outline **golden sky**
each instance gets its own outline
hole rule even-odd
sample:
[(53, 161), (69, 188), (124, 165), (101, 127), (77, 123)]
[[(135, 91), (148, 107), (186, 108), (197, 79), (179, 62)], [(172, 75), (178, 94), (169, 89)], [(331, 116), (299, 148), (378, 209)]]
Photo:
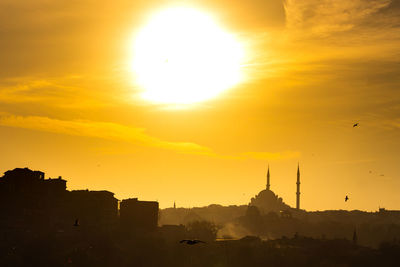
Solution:
[[(61, 175), (68, 180), (68, 189), (108, 190), (116, 193), (117, 198), (137, 197), (144, 200), (158, 200), (161, 207), (170, 207), (175, 200), (178, 206), (188, 207), (211, 204), (247, 204), (250, 198), (264, 188), (267, 164), (271, 169), (271, 189), (294, 207), (297, 162), (300, 162), (301, 174), (302, 207), (309, 210), (342, 209), (376, 210), (379, 206), (391, 209), (400, 209), (400, 153), (400, 1), (396, 0), (268, 0), (173, 1), (95, 0), (0, 0), (0, 124), (1, 172), (18, 167), (28, 167), (46, 172), (49, 177)], [(181, 4), (208, 14), (240, 42), (246, 52), (241, 68), (245, 78), (239, 84), (209, 100), (182, 107), (172, 107), (143, 100), (131, 69), (132, 40), (152, 13)], [(359, 128), (352, 128), (353, 122), (359, 122)], [(347, 193), (349, 202), (342, 201)]]

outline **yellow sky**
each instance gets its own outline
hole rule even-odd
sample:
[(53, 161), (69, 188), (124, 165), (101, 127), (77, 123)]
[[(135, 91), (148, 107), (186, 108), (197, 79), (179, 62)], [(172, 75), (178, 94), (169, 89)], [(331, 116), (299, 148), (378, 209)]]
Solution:
[[(2, 156), (0, 163), (1, 172), (20, 166), (44, 171), (50, 176), (62, 175), (68, 181), (68, 189), (106, 189), (116, 193), (117, 198), (138, 197), (145, 200), (158, 200), (161, 207), (169, 207), (176, 201), (179, 206), (198, 206), (212, 203), (229, 204), (247, 204), (250, 198), (264, 188), (267, 163), (271, 169), (271, 188), (290, 205), (294, 206), (297, 161), (301, 167), (302, 208), (311, 210), (336, 209), (355, 209), (376, 210), (378, 206), (400, 210), (399, 186), (400, 112), (400, 1), (343, 0), (231, 1), (165, 1), (39, 0), (35, 1), (1, 0), (0, 5), (0, 144)], [(130, 49), (131, 40), (152, 12), (183, 4), (211, 15), (242, 43), (247, 52), (243, 72), (246, 78), (242, 83), (211, 100), (183, 108), (173, 108), (144, 101), (139, 96), (140, 90), (132, 80)], [(347, 193), (352, 201), (344, 203), (343, 198)], [(354, 122), (360, 122), (360, 128), (351, 127)]]

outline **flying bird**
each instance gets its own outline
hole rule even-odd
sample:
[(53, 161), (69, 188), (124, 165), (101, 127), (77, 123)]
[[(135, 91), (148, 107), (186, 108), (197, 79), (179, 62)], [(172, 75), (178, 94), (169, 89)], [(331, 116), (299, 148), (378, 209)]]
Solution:
[(186, 243), (188, 245), (194, 245), (200, 243), (207, 243), (205, 242), (200, 240), (194, 239), (195, 240), (183, 239), (185, 240), (181, 240), (180, 243)]
[(79, 222), (78, 218), (77, 220), (76, 218), (74, 225), (72, 225), (76, 227), (80, 225)]
[(345, 201), (346, 203), (349, 199), (349, 198), (346, 194)]
[(358, 122), (353, 124), (353, 128), (358, 126)]

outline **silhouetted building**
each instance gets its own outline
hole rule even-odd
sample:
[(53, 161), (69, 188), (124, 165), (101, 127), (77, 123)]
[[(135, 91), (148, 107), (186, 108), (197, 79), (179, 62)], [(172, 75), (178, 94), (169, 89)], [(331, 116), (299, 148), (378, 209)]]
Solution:
[(46, 191), (49, 193), (53, 193), (55, 194), (60, 193), (66, 191), (66, 180), (63, 180), (61, 176), (57, 177), (59, 178), (51, 178), (44, 180), (43, 181), (45, 188), (46, 186)]
[(267, 213), (271, 211), (278, 212), (282, 210), (291, 209), (288, 205), (283, 202), (282, 198), (275, 195), (273, 191), (269, 190), (262, 190), (259, 194), (252, 198), (250, 202), (250, 205), (258, 207), (263, 213)]
[(267, 213), (272, 211), (275, 212), (281, 212), (279, 211), (290, 209), (290, 206), (289, 206), (283, 202), (282, 198), (278, 197), (274, 192), (270, 190), (270, 172), (269, 167), (268, 165), (267, 176), (267, 182), (266, 189), (259, 192), (255, 197), (251, 198), (250, 204), (248, 205), (255, 206), (261, 211), (261, 212), (266, 214)]
[[(76, 222), (79, 222), (79, 228), (88, 231), (108, 231), (118, 225), (118, 200), (114, 197), (114, 193), (107, 191), (100, 191), (78, 190), (70, 191), (66, 190), (66, 181), (62, 177), (45, 179), (45, 174), (40, 171), (33, 171), (27, 168), (17, 168), (13, 170), (6, 171), (0, 179), (0, 232), (20, 231), (37, 232), (38, 230), (63, 232), (72, 231), (74, 225), (78, 225)], [(132, 214), (136, 215), (130, 228), (149, 228), (153, 229), (157, 227), (158, 211), (158, 202), (138, 202), (136, 198), (136, 204), (130, 201), (123, 202), (122, 207), (122, 218), (130, 221)]]
[(17, 168), (13, 170), (6, 171), (0, 179), (0, 210), (1, 208), (0, 221), (1, 229), (6, 231), (14, 229), (28, 229), (35, 228), (46, 229), (54, 222), (53, 217), (60, 217), (61, 207), (66, 200), (66, 181), (60, 178), (44, 180), (44, 173), (39, 171), (33, 171), (27, 168)]
[(118, 200), (114, 197), (114, 193), (107, 191), (74, 190), (69, 193), (70, 197), (69, 196), (68, 210), (72, 219), (79, 218), (80, 226), (84, 228), (86, 227), (95, 228), (103, 228), (110, 227), (116, 225), (118, 218)]
[(136, 198), (132, 198), (130, 199), (126, 199), (121, 201), (120, 206), (120, 221), (122, 229), (127, 231), (144, 230), (152, 231), (156, 229), (158, 224), (158, 217), (159, 207), (158, 202), (152, 201), (140, 201)]
[(13, 194), (46, 194), (50, 192), (61, 192), (66, 190), (66, 181), (60, 177), (56, 179), (44, 179), (45, 174), (40, 171), (33, 171), (27, 168), (15, 168), (14, 170), (10, 170), (5, 172), (3, 176), (0, 180), (0, 191), (2, 195)]
[[(267, 178), (266, 189), (259, 192), (255, 197), (251, 198), (250, 205), (258, 207), (260, 211), (265, 214), (272, 211), (278, 213), (282, 211), (288, 211), (292, 209), (291, 207), (283, 202), (282, 198), (278, 197), (270, 188), (271, 184), (270, 183), (270, 170), (268, 165), (267, 173), (266, 178)], [(296, 209), (300, 211), (300, 170), (298, 164), (297, 175), (297, 180), (296, 184), (297, 188), (296, 193)]]

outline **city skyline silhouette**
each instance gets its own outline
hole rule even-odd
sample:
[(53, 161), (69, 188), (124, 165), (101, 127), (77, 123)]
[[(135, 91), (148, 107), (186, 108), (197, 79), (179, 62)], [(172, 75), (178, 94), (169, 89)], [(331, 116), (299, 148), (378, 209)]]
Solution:
[(0, 266), (145, 266), (192, 266), (228, 267), (245, 266), (398, 266), (400, 249), (400, 59), (400, 0), (247, 0), (168, 0), (86, 0), (30, 1), (0, 0)]
[[(175, 201), (186, 207), (215, 203), (240, 205), (259, 189), (260, 175), (270, 163), (277, 180), (275, 190), (291, 205), (296, 202), (292, 192), (292, 174), (297, 162), (301, 163), (305, 182), (302, 186), (301, 206), (309, 210), (336, 209), (357, 209), (373, 211), (379, 206), (399, 210), (399, 170), (398, 87), (400, 83), (398, 69), (398, 0), (388, 0), (381, 3), (366, 1), (348, 2), (312, 1), (302, 4), (298, 1), (269, 0), (232, 3), (194, 0), (189, 3), (162, 3), (156, 0), (135, 3), (119, 0), (112, 4), (105, 1), (95, 4), (90, 1), (50, 3), (44, 0), (26, 4), (9, 0), (0, 2), (3, 11), (0, 22), (4, 26), (0, 54), (0, 145), (7, 154), (0, 163), (1, 172), (20, 166), (45, 170), (51, 177), (60, 173), (69, 178), (69, 188), (107, 188), (121, 198), (129, 198), (133, 187), (146, 199), (158, 199), (164, 209)], [(336, 202), (337, 197), (351, 193), (353, 197), (349, 202)]]

